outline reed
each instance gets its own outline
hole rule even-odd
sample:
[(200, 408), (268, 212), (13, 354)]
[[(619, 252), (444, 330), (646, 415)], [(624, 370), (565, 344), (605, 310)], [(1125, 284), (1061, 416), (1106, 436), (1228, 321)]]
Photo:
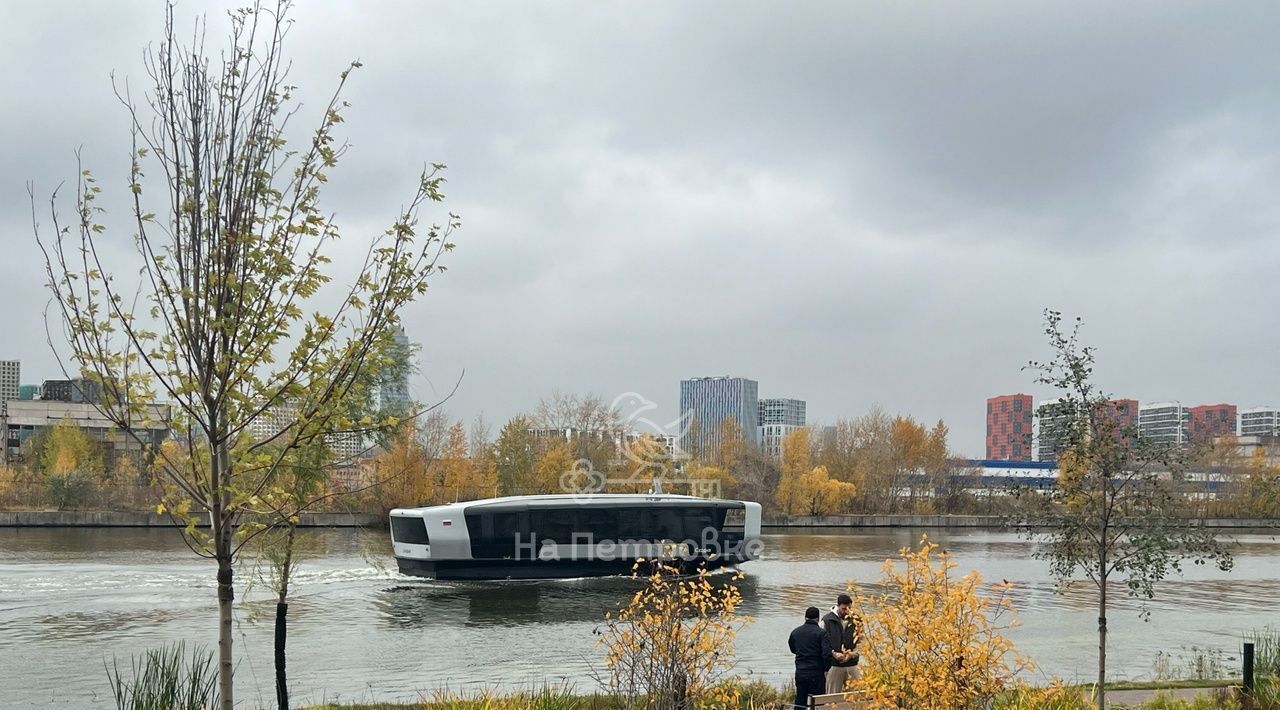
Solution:
[(130, 656), (130, 676), (123, 675), (117, 659), (113, 657), (106, 670), (117, 710), (202, 710), (213, 707), (217, 700), (216, 685), (217, 675), (213, 663), (213, 654), (203, 646), (196, 646), (188, 656), (184, 642), (147, 650), (139, 656)]

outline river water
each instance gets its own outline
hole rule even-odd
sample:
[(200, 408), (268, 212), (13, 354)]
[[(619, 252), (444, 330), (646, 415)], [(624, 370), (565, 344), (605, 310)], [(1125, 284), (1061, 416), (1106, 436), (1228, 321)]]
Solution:
[[(457, 690), (567, 682), (589, 691), (600, 656), (593, 632), (606, 611), (618, 608), (638, 586), (634, 580), (619, 578), (544, 582), (438, 583), (398, 575), (381, 531), (306, 530), (307, 556), (297, 579), (290, 611), (289, 674), (297, 701), (413, 700), (434, 687)], [(126, 669), (130, 654), (171, 641), (214, 645), (216, 618), (212, 564), (193, 556), (172, 529), (0, 529), (0, 707), (87, 707), (111, 703), (104, 667), (115, 656)], [(1273, 532), (1234, 534), (1236, 566), (1230, 573), (1194, 566), (1162, 584), (1144, 622), (1137, 602), (1121, 598), (1110, 612), (1109, 664), (1113, 678), (1151, 678), (1161, 651), (1178, 666), (1207, 648), (1237, 674), (1241, 634), (1280, 622), (1280, 541)], [(743, 566), (744, 613), (755, 619), (738, 637), (739, 673), (777, 683), (786, 681), (791, 664), (785, 638), (809, 604), (827, 608), (849, 579), (873, 585), (884, 560), (920, 537), (919, 529), (865, 529), (766, 535), (764, 558)], [(1044, 563), (1032, 557), (1033, 544), (1012, 533), (986, 530), (932, 530), (927, 534), (951, 553), (962, 572), (977, 569), (987, 581), (1010, 580), (1020, 625), (1008, 634), (1038, 665), (1036, 675), (1088, 681), (1096, 665), (1096, 613), (1088, 587), (1057, 592)], [(241, 592), (236, 614), (237, 694), (245, 708), (273, 705), (272, 643), (274, 602), (261, 583)], [(251, 570), (243, 569), (239, 581), (251, 580)]]

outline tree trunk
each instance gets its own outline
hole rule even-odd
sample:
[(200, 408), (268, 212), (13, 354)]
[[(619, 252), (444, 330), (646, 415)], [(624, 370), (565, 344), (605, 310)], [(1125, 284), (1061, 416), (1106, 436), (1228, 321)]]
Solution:
[[(219, 550), (217, 554), (218, 569), (217, 580), (218, 611), (219, 617), (218, 644), (218, 682), (220, 707), (224, 710), (232, 710), (234, 697), (232, 676), (233, 672), (232, 651), (232, 605), (234, 600), (232, 563), (228, 543), (226, 552)], [(224, 545), (218, 542), (219, 549)]]
[(296, 525), (290, 525), (286, 536), (284, 557), (280, 569), (280, 584), (276, 612), (275, 635), (275, 661), (277, 702), (279, 710), (289, 710), (286, 665), (286, 655), (288, 596), (289, 584), (292, 571), (292, 557), (296, 536)]
[(1107, 626), (1106, 607), (1107, 601), (1106, 574), (1100, 576), (1099, 614), (1098, 619), (1098, 647), (1099, 651), (1098, 660), (1098, 675), (1097, 684), (1098, 710), (1106, 710), (1105, 690), (1106, 674), (1106, 646)]
[(217, 590), (219, 620), (218, 643), (218, 681), (219, 703), (221, 710), (234, 710), (232, 613), (234, 597), (233, 576), (233, 545), (234, 517), (229, 511), (231, 494), (229, 489), (230, 471), (229, 452), (225, 444), (219, 444), (211, 457), (210, 486), (213, 496), (213, 508), (211, 512), (211, 532), (213, 536), (215, 557), (218, 565)]
[(289, 705), (288, 696), (286, 670), (286, 655), (287, 619), (288, 603), (278, 601), (276, 609), (275, 630), (275, 655), (276, 689), (277, 701), (279, 710), (288, 710)]

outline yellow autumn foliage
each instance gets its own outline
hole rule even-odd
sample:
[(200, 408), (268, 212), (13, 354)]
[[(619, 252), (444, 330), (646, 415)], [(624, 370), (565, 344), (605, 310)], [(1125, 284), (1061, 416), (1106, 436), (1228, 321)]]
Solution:
[(16, 476), (14, 469), (7, 465), (0, 465), (0, 501), (4, 501), (9, 492), (13, 489)]
[(655, 561), (645, 584), (618, 613), (607, 615), (598, 641), (605, 653), (606, 677), (600, 679), (607, 691), (626, 698), (629, 707), (671, 710), (690, 708), (735, 708), (739, 706), (738, 685), (727, 682), (735, 659), (735, 640), (738, 631), (751, 620), (736, 613), (743, 600), (738, 586), (742, 573), (716, 584), (704, 569), (690, 577), (681, 577), (678, 567)]
[(575, 461), (570, 444), (562, 439), (558, 439), (553, 443), (544, 447), (538, 454), (534, 464), (534, 483), (536, 490), (529, 493), (557, 493), (564, 492), (562, 485), (562, 476), (575, 469)]
[(701, 465), (695, 462), (686, 467), (682, 475), (688, 482), (688, 494), (707, 496), (726, 497), (728, 491), (737, 484), (737, 480), (727, 468), (714, 465)]
[(879, 587), (884, 590), (877, 595), (864, 594), (855, 582), (849, 584), (855, 611), (863, 620), (863, 675), (858, 685), (874, 708), (914, 708), (918, 710), (963, 710), (982, 707), (999, 693), (1023, 687), (1016, 674), (1032, 667), (1030, 661), (1018, 655), (1011, 641), (1000, 633), (1014, 625), (1013, 610), (1009, 595), (1010, 583), (985, 586), (977, 571), (961, 576), (955, 574), (956, 562), (923, 536), (918, 549), (902, 548), (899, 561), (885, 560)]
[(449, 429), (447, 446), (441, 460), (442, 472), (439, 491), (434, 502), (450, 502), (491, 497), (497, 495), (497, 478), (496, 465), (492, 458), (483, 456), (472, 457), (468, 453), (467, 437), (463, 424), (459, 420)]
[(437, 487), (430, 460), (419, 439), (413, 421), (408, 421), (401, 424), (387, 449), (376, 456), (372, 464), (373, 480), (378, 484), (373, 490), (375, 507), (386, 510), (397, 507), (408, 507), (433, 504)]
[(784, 471), (779, 483), (777, 497), (784, 514), (817, 516), (828, 515), (847, 511), (857, 492), (856, 486), (851, 483), (834, 479), (830, 476), (826, 466), (818, 466), (800, 473)]
[(80, 473), (101, 478), (104, 472), (103, 459), (100, 447), (96, 442), (90, 440), (83, 430), (68, 417), (64, 418), (50, 429), (40, 455), (40, 464), (46, 474), (65, 476), (74, 473)]

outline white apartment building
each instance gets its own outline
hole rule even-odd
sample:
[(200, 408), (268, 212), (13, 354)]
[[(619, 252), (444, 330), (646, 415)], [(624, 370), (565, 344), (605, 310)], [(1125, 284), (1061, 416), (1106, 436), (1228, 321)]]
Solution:
[(1181, 445), (1187, 443), (1187, 429), (1190, 417), (1187, 409), (1179, 401), (1157, 402), (1141, 405), (1139, 409), (1139, 436), (1143, 439), (1160, 445)]
[(1280, 436), (1280, 408), (1274, 407), (1255, 407), (1241, 411), (1238, 431), (1240, 436)]
[(1055, 462), (1065, 449), (1069, 432), (1066, 430), (1071, 424), (1075, 411), (1074, 407), (1057, 399), (1040, 401), (1036, 408), (1036, 434), (1034, 444), (1037, 462)]
[(806, 426), (806, 401), (788, 398), (770, 398), (758, 400), (757, 406), (758, 440), (761, 452), (765, 455), (779, 460), (783, 453), (783, 442), (788, 435)]

